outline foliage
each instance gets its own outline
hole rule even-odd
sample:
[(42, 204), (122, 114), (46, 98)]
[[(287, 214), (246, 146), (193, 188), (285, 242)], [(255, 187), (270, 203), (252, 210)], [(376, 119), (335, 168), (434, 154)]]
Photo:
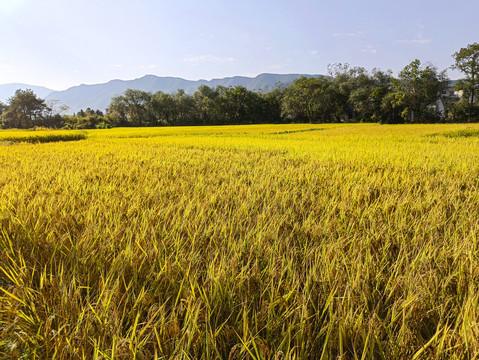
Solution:
[(469, 137), (479, 137), (479, 130), (477, 129), (471, 129), (468, 128), (464, 129), (453, 131), (444, 132), (439, 134), (433, 134), (436, 135), (440, 135), (452, 138)]
[(356, 120), (360, 122), (369, 122), (371, 121), (383, 123), (393, 123), (397, 122), (397, 116), (395, 111), (388, 105), (387, 97), (391, 90), (392, 78), (391, 72), (386, 72), (376, 69), (370, 75), (365, 71), (360, 72), (356, 77), (351, 80), (353, 84), (351, 92), (349, 96), (349, 100), (353, 107)]
[(233, 88), (225, 88), (219, 87), (219, 97), (217, 98), (218, 112), (224, 117), (222, 123), (227, 124), (242, 124), (259, 123), (264, 122), (264, 117), (267, 112), (264, 99), (257, 93), (249, 90), (242, 86), (238, 86)]
[(469, 122), (479, 120), (479, 111), (477, 103), (477, 98), (476, 94), (478, 93), (479, 85), (479, 43), (468, 44), (467, 48), (462, 48), (457, 52), (453, 56), (455, 62), (452, 68), (456, 69), (462, 72), (466, 77), (458, 81), (455, 86), (456, 90), (462, 91), (464, 93), (463, 97), (468, 104), (468, 112), (467, 117)]
[(32, 90), (23, 90), (19, 89), (15, 93), (8, 101), (8, 106), (1, 116), (1, 122), (3, 123), (3, 127), (7, 128), (11, 127), (22, 128), (29, 128), (37, 125), (41, 125), (41, 121), (44, 117), (44, 113), (47, 108), (44, 100), (37, 97)]
[(127, 89), (124, 94), (114, 97), (111, 102), (109, 107), (109, 111), (111, 115), (116, 121), (119, 126), (146, 126), (155, 123), (150, 109), (152, 94), (141, 90)]
[(159, 92), (154, 93), (131, 89), (113, 98), (105, 115), (99, 110), (88, 109), (73, 115), (64, 115), (68, 109), (54, 100), (45, 105), (45, 101), (36, 97), (31, 90), (18, 90), (7, 105), (0, 103), (0, 128), (31, 128), (37, 126), (72, 129), (90, 129), (111, 127), (217, 125), (306, 122), (311, 123), (352, 122), (405, 123), (470, 122), (479, 121), (479, 107), (477, 103), (479, 44), (473, 43), (454, 54), (455, 63), (452, 67), (464, 73), (466, 77), (457, 81), (455, 87), (462, 95), (452, 93), (445, 71), (440, 71), (431, 64), (422, 65), (417, 59), (406, 65), (396, 78), (388, 71), (374, 69), (370, 72), (361, 67), (352, 67), (348, 64), (333, 64), (328, 66), (329, 76), (299, 78), (287, 87), (280, 86), (270, 91), (252, 91), (242, 86), (231, 87), (219, 86), (212, 88), (202, 84), (192, 96), (181, 89), (174, 94)]
[(440, 98), (443, 91), (447, 89), (448, 85), (448, 80), (444, 72), (438, 72), (437, 68), (430, 64), (422, 67), (420, 61), (416, 59), (406, 66), (399, 74), (398, 79), (392, 79), (393, 92), (391, 96), (394, 100), (394, 106), (404, 106), (402, 116), (406, 122), (414, 123), (415, 122), (438, 122), (441, 115), (436, 112), (436, 103)]
[(283, 100), (285, 87), (278, 83), (275, 88), (270, 91), (264, 92), (259, 93), (263, 100), (263, 112), (262, 122), (271, 124), (273, 123), (284, 122), (282, 115), (281, 108)]
[(172, 95), (160, 91), (154, 94), (152, 98), (151, 107), (152, 115), (155, 119), (154, 125), (194, 125), (196, 118), (196, 105), (193, 97), (187, 94), (182, 90), (178, 90), (176, 94)]
[(453, 116), (458, 120), (462, 122), (477, 122), (479, 119), (479, 106), (475, 105), (471, 107), (471, 105), (467, 98), (463, 97), (460, 101), (456, 102), (452, 108)]
[(219, 94), (218, 88), (214, 89), (206, 85), (201, 85), (193, 95), (193, 98), (195, 102), (198, 116), (198, 120), (200, 124), (205, 125), (209, 124), (214, 125), (219, 118), (220, 114), (217, 113), (218, 110), (216, 105)]
[[(479, 162), (477, 157), (478, 137), (437, 137), (429, 134), (479, 130), (478, 125), (402, 125), (301, 124), (164, 128), (118, 128), (107, 130), (88, 130), (88, 139), (75, 143), (19, 144), (0, 149), (0, 358), (29, 359), (295, 359), (321, 358), (366, 359), (473, 359), (479, 355), (478, 311), (479, 307), (478, 186)], [(34, 136), (35, 131), (2, 131), (0, 136)]]
[(43, 131), (43, 128), (32, 133), (27, 134), (23, 132), (17, 133), (8, 132), (6, 135), (0, 136), (0, 142), (4, 144), (7, 143), (45, 143), (63, 141), (72, 141), (83, 140), (87, 138), (87, 134), (83, 132), (57, 131)]
[(0, 115), (2, 115), (7, 109), (7, 105), (0, 101)]
[(334, 104), (332, 100), (334, 99), (332, 92), (331, 82), (327, 77), (312, 78), (301, 77), (293, 82), (290, 86), (285, 89), (282, 104), (282, 114), (288, 119), (294, 122), (308, 122), (312, 123), (323, 122), (332, 122), (336, 120), (334, 117)]
[(63, 122), (62, 127), (66, 129), (84, 129), (107, 128), (111, 128), (111, 121), (109, 117), (104, 115), (102, 111), (88, 108), (85, 111), (81, 110), (76, 114), (71, 116), (65, 115), (61, 118)]

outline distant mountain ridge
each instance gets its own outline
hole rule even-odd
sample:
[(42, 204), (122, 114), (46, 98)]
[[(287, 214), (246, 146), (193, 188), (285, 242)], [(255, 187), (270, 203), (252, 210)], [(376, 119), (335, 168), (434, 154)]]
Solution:
[(237, 76), (218, 79), (206, 80), (187, 80), (176, 77), (160, 77), (153, 75), (146, 75), (140, 78), (132, 80), (112, 80), (106, 83), (89, 85), (82, 84), (62, 91), (55, 91), (44, 87), (21, 84), (8, 84), (0, 85), (0, 101), (5, 101), (14, 94), (15, 90), (19, 89), (31, 89), (40, 97), (46, 100), (57, 100), (61, 103), (69, 106), (69, 113), (74, 113), (87, 108), (98, 109), (104, 111), (108, 106), (113, 97), (122, 94), (128, 89), (136, 89), (151, 92), (161, 91), (167, 93), (173, 93), (182, 88), (187, 94), (192, 94), (202, 85), (206, 85), (211, 87), (215, 87), (219, 85), (227, 87), (243, 86), (250, 90), (256, 91), (263, 90), (268, 91), (273, 89), (279, 82), (286, 87), (296, 79), (303, 76), (308, 77), (318, 77), (322, 75), (298, 74), (273, 74), (265, 73), (254, 77)]
[(35, 94), (41, 98), (46, 98), (49, 94), (53, 92), (54, 90), (45, 87), (25, 84), (21, 83), (10, 83), (6, 84), (0, 85), (0, 101), (5, 102), (14, 95), (16, 90), (20, 89), (22, 90), (31, 89)]

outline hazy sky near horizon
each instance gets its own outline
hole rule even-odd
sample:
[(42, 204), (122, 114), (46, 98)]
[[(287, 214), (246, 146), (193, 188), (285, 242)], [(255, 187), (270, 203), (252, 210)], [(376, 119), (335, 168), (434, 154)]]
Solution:
[[(325, 1), (295, 0), (205, 0), (201, 1), (125, 0), (0, 0), (0, 32), (3, 36), (0, 45), (0, 83), (22, 83), (45, 86), (57, 90), (62, 90), (75, 85), (107, 82), (112, 79), (133, 79), (149, 74), (180, 77), (191, 80), (219, 78), (238, 75), (255, 76), (261, 73), (293, 73), (326, 74), (328, 64), (347, 63), (370, 70), (376, 67), (384, 70), (391, 69), (395, 74), (417, 57), (422, 63), (430, 62), (442, 71), (453, 64), (452, 54), (468, 44), (479, 41), (479, 0), (450, 1), (436, 0), (333, 0)], [(459, 73), (448, 70), (449, 76), (454, 79), (459, 77)]]

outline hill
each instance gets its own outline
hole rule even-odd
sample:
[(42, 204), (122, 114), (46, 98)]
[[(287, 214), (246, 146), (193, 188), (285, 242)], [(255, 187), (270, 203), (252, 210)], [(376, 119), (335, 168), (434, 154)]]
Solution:
[(60, 91), (56, 91), (45, 87), (18, 83), (12, 83), (0, 85), (0, 101), (6, 102), (9, 97), (13, 96), (17, 89), (30, 89), (34, 91), (36, 95), (47, 100), (57, 100), (70, 107), (69, 113), (75, 113), (82, 109), (90, 108), (104, 111), (108, 106), (112, 98), (123, 93), (128, 89), (136, 89), (151, 92), (155, 92), (160, 91), (168, 93), (173, 93), (182, 88), (187, 94), (192, 94), (202, 85), (206, 85), (211, 87), (222, 86), (228, 87), (243, 86), (250, 90), (257, 91), (262, 90), (267, 91), (271, 90), (280, 83), (286, 87), (296, 79), (302, 76), (311, 77), (317, 77), (322, 75), (295, 74), (270, 74), (266, 73), (253, 77), (238, 76), (206, 80), (188, 80), (176, 77), (160, 77), (153, 75), (146, 75), (140, 78), (131, 80), (112, 80), (106, 83), (87, 85), (83, 84)]
[(321, 76), (319, 75), (287, 74), (262, 74), (253, 78), (240, 76), (230, 77), (219, 79), (193, 81), (175, 77), (160, 77), (153, 75), (149, 75), (133, 80), (113, 80), (103, 84), (83, 85), (76, 86), (63, 91), (54, 91), (47, 95), (46, 100), (58, 100), (62, 103), (70, 106), (70, 112), (76, 112), (82, 109), (90, 108), (103, 110), (107, 107), (114, 96), (120, 95), (127, 89), (135, 89), (152, 92), (162, 91), (168, 93), (174, 93), (179, 89), (183, 89), (186, 93), (191, 94), (195, 92), (199, 86), (204, 85), (215, 87), (219, 85), (228, 87), (231, 86), (243, 86), (253, 91), (264, 90), (272, 90), (278, 82), (284, 85), (288, 85), (297, 78), (304, 76)]
[(45, 87), (25, 84), (21, 83), (9, 83), (0, 85), (0, 101), (5, 102), (12, 96), (14, 95), (15, 91), (19, 89), (23, 90), (30, 89), (38, 96), (41, 98), (46, 98), (49, 94), (53, 92), (54, 90)]

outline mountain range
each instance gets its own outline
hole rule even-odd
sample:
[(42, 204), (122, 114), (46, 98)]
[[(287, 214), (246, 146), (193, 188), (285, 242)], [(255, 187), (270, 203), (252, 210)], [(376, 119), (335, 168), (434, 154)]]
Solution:
[(69, 113), (75, 113), (85, 108), (97, 109), (104, 111), (108, 106), (112, 97), (123, 94), (128, 89), (136, 89), (151, 92), (161, 91), (167, 93), (173, 93), (182, 88), (187, 94), (192, 94), (202, 85), (206, 85), (211, 87), (215, 87), (219, 85), (227, 87), (243, 86), (250, 90), (257, 91), (261, 90), (268, 91), (273, 89), (278, 83), (287, 86), (296, 79), (303, 76), (310, 77), (317, 77), (322, 75), (296, 74), (261, 74), (255, 77), (236, 76), (209, 80), (187, 80), (176, 77), (160, 77), (153, 75), (146, 75), (140, 78), (132, 80), (112, 80), (106, 83), (89, 85), (84, 84), (72, 87), (62, 91), (56, 91), (44, 87), (14, 83), (0, 85), (0, 101), (6, 102), (15, 92), (18, 89), (30, 89), (34, 91), (37, 96), (48, 101), (57, 99), (60, 103), (69, 106)]

